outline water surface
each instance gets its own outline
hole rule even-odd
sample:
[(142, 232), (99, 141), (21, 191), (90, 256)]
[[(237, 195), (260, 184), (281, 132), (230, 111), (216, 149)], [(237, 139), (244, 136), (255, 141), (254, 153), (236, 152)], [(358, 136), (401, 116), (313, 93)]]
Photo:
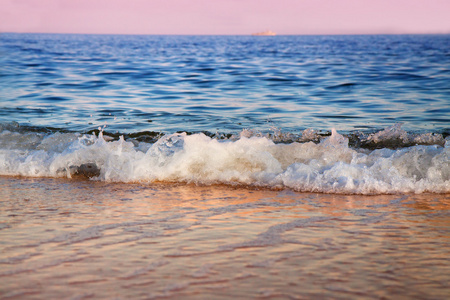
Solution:
[(450, 265), (448, 259), (449, 242), (450, 198), (446, 195), (407, 195), (359, 196), (292, 193), (288, 191), (253, 190), (223, 186), (203, 187), (191, 185), (154, 185), (150, 188), (140, 185), (54, 179), (21, 179), (0, 177), (0, 238), (3, 249), (0, 254), (0, 297), (7, 299), (206, 299), (228, 299), (232, 298), (265, 299), (446, 299), (450, 291)]
[(449, 238), (450, 176), (450, 35), (354, 36), (160, 36), (0, 34), (0, 298), (5, 299), (303, 299), (447, 299), (450, 292)]
[(107, 35), (7, 34), (2, 34), (0, 38), (2, 54), (0, 120), (18, 122), (25, 125), (55, 127), (75, 131), (86, 131), (107, 124), (109, 130), (124, 133), (147, 131), (171, 133), (178, 131), (238, 132), (244, 129), (266, 131), (273, 127), (297, 133), (307, 128), (329, 130), (334, 127), (342, 131), (383, 129), (396, 123), (403, 123), (406, 130), (448, 131), (450, 99), (450, 35), (334, 36), (285, 36), (265, 37), (243, 36), (143, 36)]

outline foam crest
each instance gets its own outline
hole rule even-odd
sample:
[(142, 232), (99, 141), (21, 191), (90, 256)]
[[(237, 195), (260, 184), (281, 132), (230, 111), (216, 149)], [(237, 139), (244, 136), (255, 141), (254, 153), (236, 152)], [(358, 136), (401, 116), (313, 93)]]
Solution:
[(379, 147), (377, 148), (386, 147), (395, 148), (411, 146), (416, 145), (444, 145), (447, 140), (443, 138), (442, 134), (434, 133), (425, 133), (419, 134), (409, 133), (401, 128), (403, 123), (398, 123), (393, 125), (375, 133), (372, 133), (367, 136), (362, 136), (361, 142), (367, 146), (372, 147)]
[[(435, 145), (418, 145), (394, 150), (386, 148), (372, 150), (349, 147), (349, 139), (333, 129), (331, 135), (317, 143), (311, 142), (276, 143), (267, 137), (249, 136), (241, 135), (239, 139), (218, 140), (201, 133), (189, 135), (185, 133), (178, 133), (164, 136), (152, 144), (127, 140), (121, 137), (117, 140), (106, 139), (100, 131), (99, 136), (68, 133), (56, 133), (47, 135), (4, 131), (0, 133), (0, 175), (65, 177), (83, 176), (96, 180), (116, 182), (137, 182), (148, 183), (160, 181), (205, 184), (223, 184), (270, 188), (289, 188), (297, 191), (335, 193), (368, 194), (401, 193), (421, 193), (425, 192), (450, 193), (450, 147)], [(382, 135), (390, 133), (386, 131), (372, 138), (381, 139)]]

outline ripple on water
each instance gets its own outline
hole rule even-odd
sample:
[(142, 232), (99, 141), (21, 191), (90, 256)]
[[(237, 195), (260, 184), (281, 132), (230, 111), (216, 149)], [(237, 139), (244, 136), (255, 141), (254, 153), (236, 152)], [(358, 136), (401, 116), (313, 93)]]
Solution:
[[(389, 126), (401, 120), (407, 130), (445, 130), (449, 124), (445, 114), (448, 106), (449, 57), (447, 53), (449, 35), (387, 36), (281, 36), (269, 39), (241, 36), (148, 36), (4, 34), (2, 38), (2, 50), (8, 54), (2, 57), (3, 98), (0, 120), (69, 129), (70, 126), (87, 130), (106, 124), (97, 112), (104, 109), (121, 110), (132, 107), (136, 114), (129, 111), (128, 118), (135, 121), (134, 128), (127, 119), (110, 119), (108, 125), (112, 130), (137, 132), (153, 129), (138, 114), (164, 110), (169, 114), (158, 123), (158, 131), (195, 131), (226, 130), (236, 127), (236, 120), (242, 124), (239, 129), (267, 130), (273, 125), (292, 132), (309, 128), (328, 130), (333, 127), (351, 131), (362, 126)], [(44, 110), (39, 116), (31, 114), (9, 115), (7, 110), (15, 107)], [(244, 107), (256, 122), (250, 124), (236, 107)], [(194, 110), (196, 106), (208, 107), (209, 122), (202, 122), (205, 109)], [(432, 116), (424, 103), (432, 103), (437, 115)], [(179, 115), (188, 110), (193, 118), (188, 122)], [(55, 118), (50, 107), (56, 108), (65, 112)]]

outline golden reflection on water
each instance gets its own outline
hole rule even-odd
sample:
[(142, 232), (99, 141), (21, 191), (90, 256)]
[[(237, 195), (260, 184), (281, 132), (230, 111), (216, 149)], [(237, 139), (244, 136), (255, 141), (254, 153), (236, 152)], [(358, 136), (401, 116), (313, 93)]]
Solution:
[(230, 298), (308, 299), (327, 298), (337, 299), (362, 298), (445, 299), (449, 293), (450, 271), (449, 254), (450, 195), (423, 194), (419, 195), (383, 195), (371, 196), (312, 194), (221, 186), (116, 184), (86, 181), (0, 177), (0, 298), (11, 299), (73, 298), (118, 299), (130, 298), (137, 299), (167, 298), (171, 299)]

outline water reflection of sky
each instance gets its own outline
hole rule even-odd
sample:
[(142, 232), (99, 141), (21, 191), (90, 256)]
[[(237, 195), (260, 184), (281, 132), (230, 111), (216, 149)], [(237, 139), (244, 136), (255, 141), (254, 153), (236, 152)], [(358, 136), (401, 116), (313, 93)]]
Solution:
[(110, 130), (124, 132), (151, 131), (239, 131), (245, 128), (267, 130), (273, 126), (292, 132), (310, 128), (329, 130), (333, 127), (346, 131), (362, 128), (381, 128), (401, 121), (407, 130), (437, 130), (448, 128), (449, 99), (448, 84), (449, 75), (446, 51), (449, 36), (403, 36), (277, 37), (273, 39), (259, 39), (251, 37), (88, 36), (84, 35), (23, 35), (7, 34), (2, 37), (2, 47), (7, 55), (3, 56), (2, 111), (0, 121), (28, 122), (34, 125), (70, 128), (76, 130), (88, 130), (105, 124), (104, 111), (118, 118), (109, 121)]
[(385, 297), (444, 298), (448, 290), (448, 248), (449, 204), (446, 195), (396, 195), (358, 196), (296, 193), (287, 191), (254, 190), (235, 187), (155, 184), (151, 185), (121, 184), (55, 179), (21, 179), (3, 177), (0, 181), (0, 193), (6, 213), (0, 216), (4, 250), (0, 255), (2, 285), (17, 292), (28, 292), (43, 298), (64, 298), (82, 293), (91, 293), (100, 298), (109, 298), (113, 295), (130, 296), (146, 295), (188, 298), (192, 295), (216, 295), (253, 298), (266, 294), (284, 298), (304, 297), (311, 298)]

